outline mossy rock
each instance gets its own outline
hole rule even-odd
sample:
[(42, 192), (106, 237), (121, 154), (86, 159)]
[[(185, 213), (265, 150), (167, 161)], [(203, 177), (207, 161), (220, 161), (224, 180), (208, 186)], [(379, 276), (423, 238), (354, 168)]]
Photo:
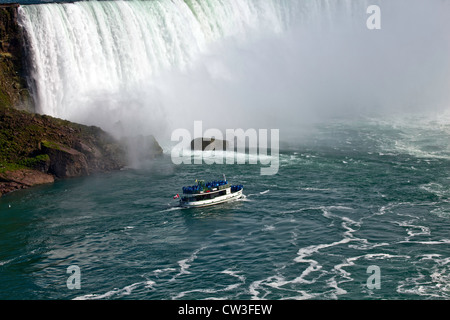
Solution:
[(24, 167), (31, 168), (43, 172), (47, 173), (50, 167), (50, 158), (48, 154), (41, 154), (34, 157), (26, 158), (25, 158), (19, 161), (19, 165), (23, 166)]

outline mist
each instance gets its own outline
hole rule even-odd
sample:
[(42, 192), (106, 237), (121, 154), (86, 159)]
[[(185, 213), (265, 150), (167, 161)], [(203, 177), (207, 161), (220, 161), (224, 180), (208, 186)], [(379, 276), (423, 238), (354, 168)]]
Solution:
[(209, 53), (198, 58), (187, 73), (172, 73), (162, 80), (159, 87), (163, 93), (172, 91), (174, 95), (164, 94), (161, 101), (171, 109), (170, 125), (189, 128), (194, 120), (203, 120), (206, 127), (223, 128), (277, 128), (300, 134), (314, 124), (339, 118), (352, 119), (363, 117), (399, 115), (420, 112), (438, 112), (448, 108), (450, 100), (449, 35), (450, 9), (448, 2), (440, 2), (398, 1), (394, 4), (380, 3), (382, 16), (381, 30), (369, 30), (366, 26), (367, 13), (360, 11), (356, 17), (348, 17), (350, 21), (336, 19), (332, 25), (319, 19), (305, 24), (300, 21), (283, 34), (273, 34), (242, 43), (234, 39), (227, 39), (214, 46)]

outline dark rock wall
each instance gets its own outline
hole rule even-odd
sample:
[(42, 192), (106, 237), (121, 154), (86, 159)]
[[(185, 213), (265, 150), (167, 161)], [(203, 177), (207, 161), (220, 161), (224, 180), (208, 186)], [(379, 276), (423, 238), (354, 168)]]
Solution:
[(26, 80), (26, 73), (24, 59), (24, 44), (22, 31), (17, 22), (18, 8), (19, 4), (0, 4), (0, 107), (5, 107), (10, 106), (21, 110), (34, 111), (33, 101)]

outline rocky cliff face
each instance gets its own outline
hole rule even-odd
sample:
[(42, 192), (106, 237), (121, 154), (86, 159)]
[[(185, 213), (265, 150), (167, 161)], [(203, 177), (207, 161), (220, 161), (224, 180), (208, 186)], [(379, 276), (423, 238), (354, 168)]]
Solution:
[(25, 188), (35, 184), (51, 182), (55, 178), (65, 178), (82, 176), (102, 172), (106, 172), (119, 169), (127, 164), (127, 148), (98, 127), (82, 125), (59, 119), (18, 110), (10, 108), (0, 107), (0, 194), (16, 189)]
[(33, 102), (27, 85), (26, 76), (26, 71), (24, 67), (23, 46), (23, 40), (21, 31), (17, 23), (17, 14), (18, 4), (0, 4), (0, 106), (12, 106), (18, 109), (34, 111)]

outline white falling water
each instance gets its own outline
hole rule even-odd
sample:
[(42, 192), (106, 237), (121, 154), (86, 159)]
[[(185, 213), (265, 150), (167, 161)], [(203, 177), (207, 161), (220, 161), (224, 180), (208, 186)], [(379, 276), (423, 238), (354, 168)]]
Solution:
[(286, 12), (282, 12), (282, 4), (278, 1), (258, 1), (228, 0), (224, 1), (188, 0), (156, 0), (154, 1), (94, 1), (22, 6), (20, 13), (20, 22), (25, 29), (31, 47), (30, 51), (32, 71), (31, 76), (35, 86), (35, 92), (40, 112), (59, 117), (71, 118), (77, 107), (94, 94), (101, 91), (113, 93), (132, 88), (144, 81), (151, 81), (151, 77), (162, 70), (174, 67), (185, 68), (197, 54), (205, 50), (208, 44), (220, 38), (239, 35), (243, 36), (251, 30), (266, 27), (277, 33), (282, 30)]

